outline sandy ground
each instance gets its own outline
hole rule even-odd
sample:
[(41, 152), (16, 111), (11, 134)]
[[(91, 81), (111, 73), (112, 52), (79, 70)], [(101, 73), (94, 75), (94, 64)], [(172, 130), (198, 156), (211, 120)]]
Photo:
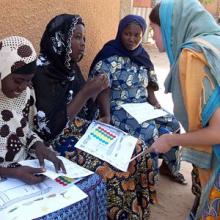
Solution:
[[(181, 166), (181, 171), (184, 175), (188, 183), (186, 186), (181, 185), (171, 181), (168, 177), (160, 176), (160, 180), (157, 189), (159, 204), (151, 206), (151, 216), (150, 220), (185, 220), (188, 213), (193, 203), (193, 196), (191, 192), (191, 168), (192, 170), (191, 164), (182, 161)], [(160, 89), (156, 94), (159, 101), (162, 106), (166, 109), (172, 112), (173, 106), (172, 100), (170, 94), (164, 94), (164, 88), (163, 84), (169, 70), (169, 64), (165, 53), (159, 53), (153, 44), (149, 44), (145, 46), (150, 55), (151, 58), (155, 66), (155, 70), (158, 78)]]

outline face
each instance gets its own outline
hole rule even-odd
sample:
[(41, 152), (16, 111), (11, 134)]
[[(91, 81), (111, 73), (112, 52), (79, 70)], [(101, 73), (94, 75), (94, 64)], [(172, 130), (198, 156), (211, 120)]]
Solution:
[(71, 56), (73, 61), (75, 62), (79, 62), (82, 58), (84, 56), (85, 48), (85, 29), (83, 25), (82, 24), (78, 24), (73, 32), (71, 48), (72, 49), (72, 53)]
[(12, 74), (14, 73), (10, 74), (2, 80), (2, 92), (9, 98), (15, 98), (19, 97), (21, 93), (25, 90), (26, 90), (27, 86), (29, 86), (31, 85), (31, 81), (34, 75), (34, 73), (32, 74), (27, 74), (29, 75), (23, 74)]
[(143, 34), (141, 27), (137, 24), (133, 23), (130, 23), (122, 32), (121, 37), (121, 41), (126, 50), (130, 51), (134, 50), (138, 47), (142, 40)]
[(156, 24), (151, 22), (151, 26), (153, 30), (153, 40), (154, 40), (159, 51), (160, 52), (165, 52), (165, 49), (163, 43), (162, 35), (160, 26)]

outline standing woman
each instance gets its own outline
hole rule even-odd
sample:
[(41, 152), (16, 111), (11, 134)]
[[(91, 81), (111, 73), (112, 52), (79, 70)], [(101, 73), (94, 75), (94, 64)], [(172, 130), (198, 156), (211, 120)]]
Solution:
[[(179, 133), (180, 129), (178, 121), (171, 114), (151, 120), (146, 121), (140, 124), (120, 106), (123, 104), (130, 103), (140, 103), (147, 102), (160, 109), (160, 105), (155, 96), (154, 91), (159, 89), (156, 76), (154, 71), (154, 67), (147, 52), (142, 45), (141, 42), (147, 26), (145, 21), (141, 16), (135, 15), (127, 15), (120, 21), (116, 38), (106, 43), (96, 56), (91, 66), (90, 76), (96, 75), (99, 73), (105, 72), (110, 81), (110, 87), (104, 90), (98, 97), (98, 104), (99, 104), (101, 120), (108, 123), (110, 122), (114, 125), (136, 137), (142, 139), (148, 148), (159, 135), (166, 133)], [(184, 177), (179, 171), (180, 167), (179, 154), (179, 147), (177, 145), (167, 153), (161, 155), (163, 161), (160, 169), (160, 173), (169, 176), (172, 180), (181, 184), (186, 184)], [(152, 153), (153, 162), (154, 162), (155, 175), (158, 175), (158, 154)]]
[[(154, 190), (152, 176), (151, 172), (152, 162), (149, 157), (141, 156), (131, 162), (127, 172), (122, 172), (105, 162), (89, 154), (75, 148), (74, 145), (85, 132), (90, 122), (95, 116), (96, 109), (93, 101), (100, 92), (108, 86), (108, 78), (102, 75), (86, 82), (85, 81), (79, 68), (78, 63), (83, 57), (85, 48), (85, 27), (81, 17), (78, 15), (62, 14), (53, 18), (48, 24), (41, 40), (37, 71), (33, 83), (36, 92), (37, 106), (38, 110), (44, 112), (46, 117), (42, 121), (44, 125), (40, 124), (38, 130), (41, 137), (52, 144), (55, 150), (71, 160), (86, 168), (96, 172), (101, 176), (106, 183), (107, 191), (107, 209), (108, 219), (115, 220), (127, 219), (130, 220), (147, 220), (149, 217), (149, 205), (152, 193)], [(135, 149), (134, 156), (143, 150), (142, 145), (138, 143)], [(96, 213), (91, 213), (94, 217)]]
[(153, 37), (160, 52), (166, 51), (170, 62), (171, 68), (170, 72), (165, 82), (166, 93), (171, 91), (174, 103), (174, 114), (180, 121), (187, 133), (182, 134), (166, 134), (157, 139), (152, 146), (152, 151), (165, 153), (170, 150), (172, 146), (179, 145), (183, 146), (183, 159), (192, 163), (194, 167), (192, 172), (193, 182), (193, 192), (196, 196), (195, 202), (189, 219), (200, 219), (204, 220), (220, 218), (220, 137), (219, 133), (220, 129), (220, 76), (219, 72), (220, 68), (220, 28), (212, 17), (197, 0), (162, 0), (160, 4), (155, 6), (150, 15), (150, 20), (154, 33)]

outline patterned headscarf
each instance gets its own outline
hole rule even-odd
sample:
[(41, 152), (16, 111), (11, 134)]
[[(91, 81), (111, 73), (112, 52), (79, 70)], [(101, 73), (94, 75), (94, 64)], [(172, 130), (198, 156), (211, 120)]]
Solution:
[[(38, 109), (45, 112), (49, 128), (51, 132), (48, 136), (44, 135), (44, 139), (52, 139), (62, 131), (68, 120), (66, 112), (67, 112), (67, 105), (76, 95), (85, 84), (85, 80), (78, 65), (71, 58), (72, 48), (71, 50), (72, 37), (77, 25), (81, 24), (84, 25), (82, 19), (79, 15), (61, 14), (53, 18), (48, 24), (42, 37), (40, 45), (40, 55), (37, 61), (37, 68), (35, 76), (33, 79), (33, 84), (36, 95), (36, 104)], [(92, 120), (96, 111), (96, 107), (91, 98), (77, 116), (88, 120)], [(51, 98), (45, 99), (45, 94)]]
[[(10, 36), (0, 41), (0, 75), (1, 81), (7, 76), (11, 73), (15, 73), (30, 74), (35, 70), (36, 62), (36, 53), (34, 48), (31, 42), (25, 38), (24, 37), (16, 36)], [(1, 89), (1, 85), (0, 83), (0, 87)]]
[(47, 66), (50, 76), (55, 79), (62, 80), (72, 81), (73, 80), (78, 69), (75, 64), (71, 60), (71, 52), (72, 54), (71, 44), (73, 32), (77, 24), (81, 24), (84, 25), (82, 18), (78, 15), (62, 14), (56, 16), (49, 22), (43, 35), (41, 40), (40, 47), (40, 55), (38, 59), (37, 66)]

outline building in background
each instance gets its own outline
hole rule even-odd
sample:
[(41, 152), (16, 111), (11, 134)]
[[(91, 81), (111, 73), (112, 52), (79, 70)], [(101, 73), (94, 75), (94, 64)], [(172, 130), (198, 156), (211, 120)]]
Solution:
[(115, 35), (120, 17), (120, 0), (47, 0), (49, 1), (41, 0), (0, 0), (0, 39), (10, 35), (21, 35), (30, 39), (33, 43), (37, 50), (39, 50), (39, 43), (44, 30), (47, 24), (51, 18), (58, 14), (64, 13), (79, 14), (83, 17), (86, 27), (86, 57), (81, 61), (80, 65), (85, 76), (87, 75), (90, 64), (97, 51), (102, 47), (105, 42), (113, 38)]
[[(103, 45), (107, 41), (114, 38), (116, 34), (119, 20), (126, 15), (131, 13), (138, 14), (144, 17), (148, 24), (148, 16), (152, 6), (157, 0), (51, 0), (47, 1), (41, 0), (0, 0), (0, 39), (10, 35), (21, 35), (31, 40), (38, 52), (40, 39), (47, 24), (51, 18), (58, 14), (65, 13), (80, 14), (83, 18), (86, 25), (86, 55), (80, 64), (84, 75), (87, 76), (88, 70), (91, 62), (97, 52)], [(219, 15), (220, 0), (212, 0), (212, 2), (204, 6), (216, 17), (220, 16)], [(149, 28), (144, 37), (144, 42), (148, 41)]]

